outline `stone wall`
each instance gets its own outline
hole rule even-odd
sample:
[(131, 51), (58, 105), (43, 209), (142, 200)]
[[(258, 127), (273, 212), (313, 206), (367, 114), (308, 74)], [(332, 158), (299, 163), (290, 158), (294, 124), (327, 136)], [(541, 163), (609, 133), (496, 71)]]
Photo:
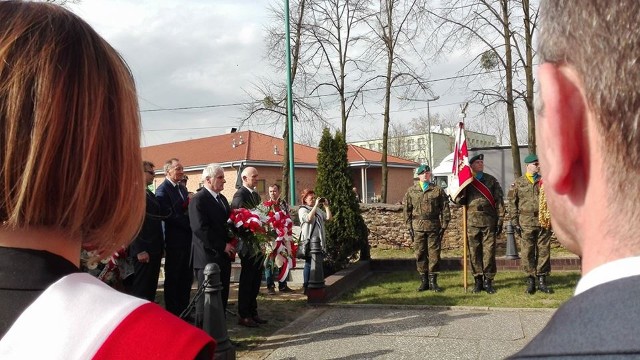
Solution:
[[(372, 248), (389, 249), (411, 248), (411, 241), (406, 224), (404, 222), (402, 205), (384, 204), (379, 204), (361, 204), (362, 214), (370, 232), (369, 237), (369, 243)], [(462, 208), (457, 206), (451, 205), (451, 215), (452, 219), (444, 236), (442, 246), (442, 250), (449, 250), (462, 249)], [(502, 249), (506, 247), (506, 237), (504, 231), (497, 240), (497, 248)], [(561, 246), (554, 237), (552, 240), (552, 246)]]

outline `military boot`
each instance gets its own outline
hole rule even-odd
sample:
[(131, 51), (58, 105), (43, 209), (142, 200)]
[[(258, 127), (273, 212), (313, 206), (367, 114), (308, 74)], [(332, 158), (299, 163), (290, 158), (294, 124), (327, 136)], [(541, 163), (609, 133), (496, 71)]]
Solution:
[(496, 291), (492, 286), (492, 279), (486, 278), (484, 280), (484, 287), (485, 291), (489, 294), (493, 294), (497, 292)]
[(549, 294), (553, 292), (553, 290), (549, 288), (546, 284), (546, 276), (542, 275), (544, 276), (538, 276), (538, 289), (542, 292)]
[(535, 277), (533, 276), (529, 276), (527, 279), (527, 284), (526, 293), (530, 294), (534, 294), (536, 290), (535, 283)]
[(438, 286), (437, 281), (437, 274), (429, 274), (429, 287), (432, 291), (436, 292), (440, 292), (443, 290)]
[(421, 292), (429, 289), (429, 284), (428, 273), (427, 275), (426, 273), (421, 275), (421, 283), (417, 291)]
[(479, 275), (474, 277), (475, 283), (474, 289), (471, 291), (474, 293), (478, 293), (482, 291), (483, 289), (483, 276), (481, 275)]

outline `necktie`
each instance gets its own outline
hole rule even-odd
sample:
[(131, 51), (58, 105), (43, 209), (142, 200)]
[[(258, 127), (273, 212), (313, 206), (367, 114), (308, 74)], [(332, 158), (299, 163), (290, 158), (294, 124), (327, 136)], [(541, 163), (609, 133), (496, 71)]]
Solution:
[(216, 200), (221, 207), (226, 210), (226, 208), (219, 195), (215, 197)]
[(175, 187), (178, 192), (180, 196), (183, 201), (185, 200), (183, 195), (180, 189), (180, 186), (177, 184)]

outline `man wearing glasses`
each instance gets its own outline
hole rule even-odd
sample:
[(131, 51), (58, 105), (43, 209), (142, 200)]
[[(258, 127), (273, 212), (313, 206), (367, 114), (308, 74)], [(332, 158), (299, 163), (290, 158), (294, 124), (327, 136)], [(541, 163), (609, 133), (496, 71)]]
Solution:
[(539, 173), (540, 169), (537, 155), (529, 154), (524, 161), (526, 165), (526, 173), (517, 179), (511, 186), (508, 198), (508, 211), (511, 222), (520, 240), (521, 258), (521, 266), (527, 275), (527, 284), (526, 293), (533, 294), (536, 290), (536, 276), (538, 290), (545, 293), (553, 292), (546, 284), (546, 278), (549, 274), (551, 269), (550, 262), (550, 246), (551, 230), (541, 226), (539, 219), (539, 201), (542, 179)]

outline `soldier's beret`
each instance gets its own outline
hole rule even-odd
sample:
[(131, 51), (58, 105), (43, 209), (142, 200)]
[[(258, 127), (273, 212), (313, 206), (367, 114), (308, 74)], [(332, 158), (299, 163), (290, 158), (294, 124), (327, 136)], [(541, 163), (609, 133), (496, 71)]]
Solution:
[(528, 164), (538, 161), (538, 158), (536, 154), (530, 153), (532, 154), (527, 155), (524, 160), (525, 163)]
[(427, 171), (431, 171), (429, 165), (424, 164), (422, 165), (421, 165), (416, 169), (415, 174), (418, 175), (422, 173)]
[(484, 154), (481, 153), (476, 155), (471, 158), (469, 164), (472, 164), (474, 161), (479, 160), (484, 160)]

